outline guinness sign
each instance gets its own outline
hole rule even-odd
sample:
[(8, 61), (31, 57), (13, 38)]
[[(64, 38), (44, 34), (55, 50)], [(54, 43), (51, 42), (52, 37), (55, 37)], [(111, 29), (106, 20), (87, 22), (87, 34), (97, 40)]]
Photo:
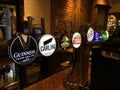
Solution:
[(10, 50), (8, 52), (10, 57), (11, 57), (14, 62), (21, 65), (25, 65), (31, 63), (36, 57), (38, 52), (38, 48), (36, 40), (31, 36), (29, 35), (20, 34), (22, 35), (19, 35), (13, 39), (10, 45), (8, 50)]

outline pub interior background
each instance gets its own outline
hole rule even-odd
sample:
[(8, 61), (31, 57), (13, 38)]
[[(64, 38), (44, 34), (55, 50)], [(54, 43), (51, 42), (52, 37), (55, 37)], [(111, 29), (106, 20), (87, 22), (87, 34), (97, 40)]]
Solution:
[[(80, 83), (77, 88), (73, 82), (73, 86), (69, 87), (70, 85), (64, 83), (64, 87), (68, 90), (89, 90), (88, 88), (89, 86), (90, 90), (109, 90), (107, 89), (114, 90), (120, 86), (115, 82), (120, 80), (119, 74), (119, 70), (120, 48), (120, 29), (119, 31), (120, 23), (120, 7), (119, 9), (120, 1), (118, 0), (16, 0), (0, 0), (0, 90), (22, 90), (27, 87), (33, 85), (33, 84), (51, 76), (62, 70), (73, 67), (74, 60), (77, 59), (78, 61), (78, 65), (76, 64), (72, 74), (78, 79), (77, 83)], [(37, 56), (33, 62), (27, 65), (18, 65), (9, 57), (7, 49), (8, 49), (8, 41), (17, 35), (18, 32), (22, 32), (21, 28), (23, 24), (21, 24), (23, 20), (28, 21), (29, 25), (30, 34), (35, 38), (37, 42), (42, 35), (48, 33), (54, 36), (58, 42), (60, 35), (64, 34), (68, 34), (71, 39), (74, 32), (86, 32), (85, 28), (92, 27), (93, 29), (101, 34), (103, 31), (108, 30), (109, 33), (110, 43), (101, 44), (104, 42), (100, 41), (97, 43), (91, 42), (91, 44), (86, 47), (82, 46), (83, 49), (73, 49), (72, 44), (67, 51), (61, 50), (60, 49), (57, 41), (57, 48), (53, 55), (46, 57), (42, 56), (39, 52)], [(86, 57), (91, 60), (83, 61), (79, 61), (79, 54), (83, 53), (84, 47), (89, 53)], [(36, 28), (42, 30), (42, 34), (38, 36), (34, 31)], [(69, 65), (65, 68), (65, 66), (61, 66), (61, 63), (67, 62), (65, 61), (69, 61)], [(101, 54), (104, 50), (108, 57), (101, 56)], [(89, 70), (88, 68), (89, 62), (91, 63), (89, 68), (90, 68), (90, 75), (88, 72)], [(55, 90), (50, 88), (46, 90)], [(82, 82), (81, 79), (85, 80), (85, 82)], [(110, 59), (112, 61), (109, 61), (109, 57)], [(67, 75), (69, 73), (69, 72), (65, 74)], [(89, 75), (89, 79), (87, 76)], [(114, 73), (115, 75), (111, 74)], [(87, 44), (82, 44), (85, 45)], [(117, 56), (117, 61), (116, 59)], [(43, 89), (38, 89), (41, 90)]]

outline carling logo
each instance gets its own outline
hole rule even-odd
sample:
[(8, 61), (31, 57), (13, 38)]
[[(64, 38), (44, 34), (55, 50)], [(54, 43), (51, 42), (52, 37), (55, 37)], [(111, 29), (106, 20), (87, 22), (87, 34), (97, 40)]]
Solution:
[(44, 56), (49, 56), (53, 54), (56, 48), (56, 42), (55, 38), (51, 35), (50, 34), (46, 34), (44, 35), (43, 35), (39, 41), (39, 49), (40, 53)]

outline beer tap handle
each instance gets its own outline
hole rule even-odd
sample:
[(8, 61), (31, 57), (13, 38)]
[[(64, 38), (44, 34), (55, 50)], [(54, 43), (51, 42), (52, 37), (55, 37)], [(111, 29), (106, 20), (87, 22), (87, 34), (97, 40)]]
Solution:
[(58, 31), (58, 20), (56, 18), (55, 25), (55, 31), (54, 33), (57, 37)]
[(64, 20), (64, 33), (66, 34), (67, 33), (67, 29), (66, 20)]
[(41, 26), (43, 34), (45, 34), (45, 18), (41, 18)]
[(71, 33), (75, 32), (74, 31), (73, 24), (72, 20), (70, 23), (71, 29)]

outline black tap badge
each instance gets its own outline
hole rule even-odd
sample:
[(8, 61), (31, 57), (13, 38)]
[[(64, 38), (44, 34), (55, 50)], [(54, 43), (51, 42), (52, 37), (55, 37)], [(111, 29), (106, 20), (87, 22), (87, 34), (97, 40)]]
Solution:
[(44, 35), (43, 35), (39, 41), (39, 49), (40, 53), (44, 56), (50, 56), (55, 52), (56, 48), (56, 42), (55, 38), (51, 35), (50, 34), (46, 34)]
[(33, 62), (36, 57), (38, 53), (38, 46), (36, 41), (32, 36), (28, 35), (21, 34), (17, 36), (12, 40), (12, 41), (8, 48), (8, 52), (11, 59), (16, 63), (20, 65), (25, 65), (30, 63)]
[(69, 48), (70, 44), (70, 39), (68, 35), (64, 34), (60, 36), (59, 41), (59, 47), (63, 50), (67, 50)]

